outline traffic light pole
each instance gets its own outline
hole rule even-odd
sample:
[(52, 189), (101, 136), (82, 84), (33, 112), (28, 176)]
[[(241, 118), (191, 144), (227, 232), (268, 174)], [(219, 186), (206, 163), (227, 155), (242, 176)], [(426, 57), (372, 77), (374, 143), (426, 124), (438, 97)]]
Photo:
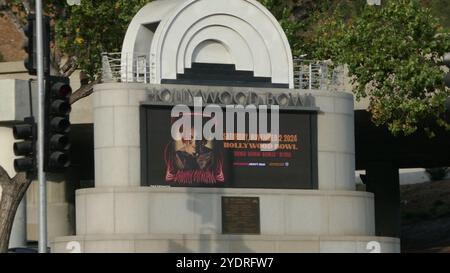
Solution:
[(44, 70), (44, 49), (43, 16), (43, 9), (42, 0), (36, 0), (36, 15), (37, 49), (37, 67), (38, 89), (38, 105), (37, 152), (39, 191), (39, 253), (47, 253), (47, 199), (46, 176), (44, 170), (44, 122), (45, 116), (44, 112), (45, 102), (45, 93)]

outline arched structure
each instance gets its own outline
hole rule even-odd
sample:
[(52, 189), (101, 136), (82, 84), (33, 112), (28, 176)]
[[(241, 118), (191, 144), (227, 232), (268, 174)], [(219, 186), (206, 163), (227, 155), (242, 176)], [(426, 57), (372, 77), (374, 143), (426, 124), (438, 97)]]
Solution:
[[(292, 88), (294, 83), (292, 53), (286, 36), (278, 22), (264, 6), (255, 0), (165, 0), (151, 2), (143, 8), (132, 21), (125, 37), (122, 52), (122, 63), (132, 63), (136, 56), (146, 56), (149, 64), (150, 82), (155, 84), (166, 83), (176, 83), (181, 79), (193, 79), (187, 73), (195, 74), (219, 70), (223, 76), (225, 70), (228, 77), (215, 78), (211, 73), (205, 77), (209, 79), (208, 84), (215, 80), (228, 82), (233, 81), (240, 83), (248, 81), (248, 85), (275, 87)], [(135, 68), (131, 65), (124, 68), (123, 73), (136, 73)]]

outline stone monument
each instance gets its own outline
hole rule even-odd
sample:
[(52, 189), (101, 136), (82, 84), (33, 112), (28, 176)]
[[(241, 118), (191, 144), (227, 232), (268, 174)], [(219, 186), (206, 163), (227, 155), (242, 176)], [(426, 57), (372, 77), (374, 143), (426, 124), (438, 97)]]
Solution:
[[(113, 82), (114, 70), (105, 69), (105, 83), (95, 86), (93, 97), (95, 145), (95, 188), (78, 190), (76, 194), (76, 236), (57, 238), (52, 244), (54, 252), (68, 252), (68, 245), (79, 244), (81, 252), (371, 252), (400, 252), (399, 239), (375, 237), (374, 198), (372, 194), (355, 190), (355, 160), (353, 95), (349, 93), (323, 90), (294, 90), (293, 56), (287, 38), (278, 22), (264, 6), (255, 0), (162, 0), (151, 2), (138, 12), (131, 23), (124, 40), (118, 82)], [(266, 155), (247, 148), (248, 142), (218, 142), (223, 156), (215, 163), (207, 184), (195, 175), (189, 175), (181, 169), (190, 163), (205, 167), (199, 157), (214, 149), (210, 143), (200, 142), (193, 145), (197, 161), (182, 160), (184, 154), (193, 155), (173, 144), (165, 146), (168, 132), (170, 107), (182, 103), (190, 106), (196, 97), (202, 97), (204, 104), (213, 103), (223, 107), (228, 104), (266, 104), (280, 106), (280, 140), (285, 150)], [(216, 166), (223, 166), (222, 174)]]

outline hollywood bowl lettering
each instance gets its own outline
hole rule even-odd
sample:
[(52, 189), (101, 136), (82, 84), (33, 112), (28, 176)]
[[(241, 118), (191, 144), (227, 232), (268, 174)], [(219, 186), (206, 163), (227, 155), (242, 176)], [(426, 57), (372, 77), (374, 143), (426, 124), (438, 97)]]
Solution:
[(222, 90), (197, 90), (184, 88), (180, 89), (164, 88), (155, 88), (148, 88), (148, 101), (165, 104), (186, 104), (188, 105), (193, 104), (195, 98), (202, 98), (203, 103), (222, 105), (277, 105), (281, 107), (313, 107), (314, 103), (311, 94), (303, 94), (295, 90), (279, 92), (279, 91), (250, 90), (246, 91)]

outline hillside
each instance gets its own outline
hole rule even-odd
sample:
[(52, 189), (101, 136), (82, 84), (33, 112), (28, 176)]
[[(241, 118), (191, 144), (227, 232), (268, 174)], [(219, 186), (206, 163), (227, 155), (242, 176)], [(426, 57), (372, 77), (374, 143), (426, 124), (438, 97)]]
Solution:
[(450, 253), (450, 180), (445, 181), (431, 182), (420, 184), (401, 186), (402, 231), (402, 250), (406, 252), (443, 252)]
[(16, 27), (7, 16), (1, 17), (0, 15), (0, 61), (16, 61), (24, 59), (25, 55), (25, 51), (22, 50), (23, 39), (23, 35), (18, 31)]

